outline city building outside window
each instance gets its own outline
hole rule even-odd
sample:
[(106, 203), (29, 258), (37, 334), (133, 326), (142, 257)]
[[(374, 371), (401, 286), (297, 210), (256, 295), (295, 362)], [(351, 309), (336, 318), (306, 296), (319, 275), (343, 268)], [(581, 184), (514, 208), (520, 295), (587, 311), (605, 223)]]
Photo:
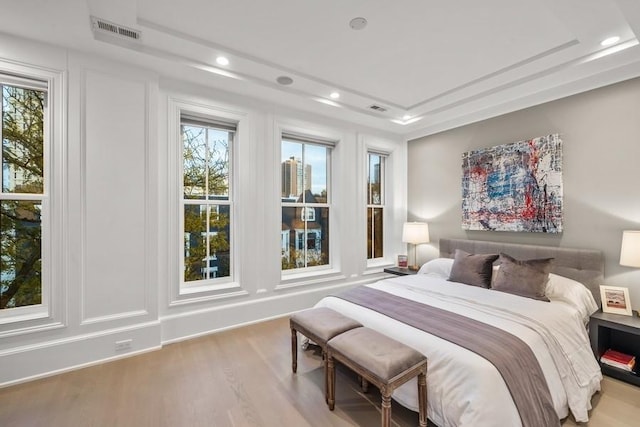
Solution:
[(385, 187), (385, 165), (386, 155), (368, 151), (367, 156), (367, 259), (384, 258), (384, 252), (383, 237), (384, 231)]
[(281, 144), (281, 202), (282, 206), (281, 227), (281, 266), (283, 271), (296, 270), (320, 266), (328, 266), (330, 262), (329, 242), (330, 236), (330, 199), (329, 176), (333, 143), (283, 133)]

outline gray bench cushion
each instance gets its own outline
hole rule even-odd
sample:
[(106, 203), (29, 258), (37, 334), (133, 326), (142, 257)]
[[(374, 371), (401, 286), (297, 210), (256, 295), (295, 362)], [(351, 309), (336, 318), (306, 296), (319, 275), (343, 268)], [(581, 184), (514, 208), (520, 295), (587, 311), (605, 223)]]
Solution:
[(374, 375), (384, 382), (386, 382), (403, 373), (408, 369), (425, 360), (425, 356), (417, 351), (397, 341), (366, 327), (362, 327), (345, 332), (330, 340), (328, 344), (330, 348), (335, 350), (362, 367), (364, 367)]
[(317, 339), (323, 341), (316, 344), (325, 345), (328, 340), (346, 331), (362, 326), (360, 323), (329, 308), (320, 307), (302, 311), (294, 314), (290, 318), (290, 322), (293, 327), (298, 326), (316, 335), (308, 338)]

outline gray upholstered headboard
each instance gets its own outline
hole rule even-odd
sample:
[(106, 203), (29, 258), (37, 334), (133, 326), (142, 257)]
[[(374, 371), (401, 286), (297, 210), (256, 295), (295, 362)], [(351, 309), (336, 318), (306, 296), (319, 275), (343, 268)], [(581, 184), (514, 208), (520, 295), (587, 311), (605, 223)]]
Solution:
[(505, 253), (519, 259), (549, 258), (554, 257), (553, 273), (567, 277), (585, 284), (591, 291), (598, 305), (601, 303), (599, 285), (603, 284), (604, 274), (604, 260), (602, 252), (596, 250), (527, 245), (456, 239), (440, 239), (439, 246), (440, 256), (444, 258), (453, 258), (456, 249), (460, 249), (470, 253)]

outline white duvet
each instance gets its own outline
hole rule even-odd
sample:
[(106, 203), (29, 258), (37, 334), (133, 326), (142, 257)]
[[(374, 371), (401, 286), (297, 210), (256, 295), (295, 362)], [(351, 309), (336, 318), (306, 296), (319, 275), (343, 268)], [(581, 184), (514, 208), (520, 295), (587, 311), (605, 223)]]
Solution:
[[(571, 411), (578, 422), (587, 422), (591, 396), (600, 389), (601, 371), (592, 353), (581, 315), (573, 306), (560, 301), (544, 302), (448, 281), (442, 278), (424, 274), (382, 280), (367, 286), (457, 313), (503, 329), (519, 337), (530, 346), (538, 360), (546, 378), (557, 414), (562, 419)], [(479, 427), (500, 426), (521, 426), (521, 421), (508, 389), (496, 368), (485, 359), (466, 349), (370, 310), (335, 297), (326, 297), (316, 305), (329, 307), (359, 321), (364, 325), (409, 345), (427, 356), (428, 417), (439, 426)], [(415, 379), (396, 390), (392, 398), (405, 406), (417, 412), (417, 387)]]

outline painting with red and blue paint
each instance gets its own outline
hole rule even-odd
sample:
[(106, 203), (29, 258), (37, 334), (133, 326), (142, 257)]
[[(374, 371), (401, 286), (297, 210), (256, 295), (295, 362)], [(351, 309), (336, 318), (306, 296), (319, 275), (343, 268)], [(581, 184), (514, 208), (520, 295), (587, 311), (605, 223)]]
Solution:
[(558, 133), (528, 140), (462, 153), (462, 229), (469, 230), (558, 233), (562, 232), (563, 187), (562, 182), (562, 142)]

